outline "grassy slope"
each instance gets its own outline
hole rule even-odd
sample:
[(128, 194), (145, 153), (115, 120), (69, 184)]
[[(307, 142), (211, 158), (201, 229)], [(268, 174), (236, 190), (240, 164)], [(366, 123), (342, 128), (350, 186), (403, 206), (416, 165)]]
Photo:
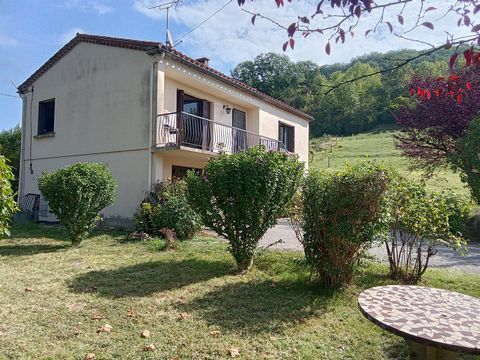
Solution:
[[(329, 153), (316, 153), (311, 164), (311, 168), (319, 168), (327, 170), (334, 170), (338, 169), (346, 162), (354, 162), (361, 159), (368, 159), (380, 161), (406, 175), (415, 179), (420, 179), (423, 174), (419, 171), (410, 171), (408, 169), (411, 164), (408, 159), (402, 157), (399, 151), (394, 146), (393, 132), (389, 131), (375, 133), (368, 133), (347, 137), (339, 137), (336, 147)], [(462, 183), (458, 175), (448, 170), (443, 170), (436, 176), (428, 181), (428, 184), (431, 189), (440, 190), (450, 188), (456, 192), (468, 195), (468, 191)], [(330, 158), (330, 167), (328, 167), (328, 158)], [(313, 138), (312, 142), (319, 141)]]
[[(364, 318), (357, 309), (356, 298), (362, 289), (391, 282), (386, 278), (386, 267), (376, 264), (365, 265), (359, 272), (353, 285), (341, 293), (330, 294), (319, 291), (308, 280), (308, 271), (299, 264), (300, 253), (268, 252), (257, 260), (254, 270), (245, 276), (233, 275), (234, 263), (225, 250), (225, 244), (206, 238), (197, 238), (193, 241), (182, 243), (178, 250), (161, 252), (141, 243), (124, 243), (122, 235), (99, 234), (85, 241), (80, 248), (71, 248), (64, 242), (57, 228), (33, 226), (13, 228), (14, 238), (0, 241), (0, 359), (83, 359), (87, 353), (94, 352), (97, 359), (119, 358), (124, 359), (208, 359), (227, 358), (227, 348), (237, 347), (243, 359), (405, 359), (405, 346), (402, 339), (381, 330)], [(459, 273), (434, 270), (426, 272), (425, 284), (460, 291), (480, 298), (480, 277)], [(96, 329), (107, 323), (114, 327), (111, 333), (96, 334)], [(158, 349), (154, 352), (143, 352), (143, 345), (153, 343)], [(140, 338), (140, 334), (146, 328), (152, 333), (149, 339)], [(92, 315), (102, 315), (106, 318), (98, 321), (91, 319)], [(128, 316), (129, 309), (135, 309), (135, 317)], [(221, 331), (217, 337), (210, 334), (213, 330)]]

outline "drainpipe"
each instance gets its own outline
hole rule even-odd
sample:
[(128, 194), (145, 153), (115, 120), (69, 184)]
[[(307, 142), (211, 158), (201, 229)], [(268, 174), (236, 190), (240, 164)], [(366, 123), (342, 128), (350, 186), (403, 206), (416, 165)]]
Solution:
[(25, 192), (25, 158), (26, 126), (26, 121), (27, 99), (25, 93), (20, 93), (22, 101), (22, 115), (21, 130), (22, 128), (21, 135), (21, 146), (19, 174), (18, 195), (17, 197), (18, 201), (24, 196)]
[(148, 186), (147, 191), (150, 191), (152, 183), (152, 178), (153, 160), (152, 149), (153, 145), (154, 121), (153, 117), (156, 116), (156, 112), (154, 109), (154, 93), (155, 93), (154, 89), (156, 86), (156, 78), (155, 73), (158, 67), (158, 61), (154, 61), (152, 65), (150, 76), (150, 100), (149, 123), (149, 136), (148, 145), (149, 143), (148, 150), (149, 154), (148, 179), (147, 184)]

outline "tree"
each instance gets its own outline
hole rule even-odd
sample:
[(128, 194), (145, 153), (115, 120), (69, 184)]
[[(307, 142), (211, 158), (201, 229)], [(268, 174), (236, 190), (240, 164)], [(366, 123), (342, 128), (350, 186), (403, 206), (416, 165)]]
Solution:
[(69, 233), (73, 245), (79, 245), (82, 240), (87, 237), (99, 219), (99, 212), (109, 205), (113, 204), (115, 198), (116, 182), (106, 165), (95, 163), (78, 163), (52, 172), (48, 172), (44, 171), (38, 179), (38, 186), (52, 211)]
[[(404, 155), (415, 160), (418, 166), (431, 173), (439, 166), (451, 165), (451, 159), (460, 152), (458, 140), (462, 138), (473, 119), (479, 114), (480, 106), (480, 87), (471, 85), (480, 83), (480, 65), (461, 69), (461, 76), (455, 77), (457, 83), (452, 89), (452, 80), (432, 77), (414, 77), (410, 85), (410, 91), (414, 94), (420, 94), (415, 100), (415, 106), (403, 106), (395, 113), (396, 121), (401, 127), (401, 132), (397, 135), (398, 145)], [(458, 90), (464, 88), (468, 90)]]
[(480, 118), (477, 116), (469, 125), (463, 136), (456, 141), (457, 147), (457, 151), (449, 156), (448, 158), (454, 169), (459, 170), (462, 181), (468, 185), (471, 191), (473, 197), (477, 203), (480, 203)]
[(21, 128), (18, 126), (10, 130), (5, 130), (0, 133), (0, 154), (6, 157), (9, 161), (14, 177), (12, 180), (12, 187), (15, 193), (18, 189), (18, 180), (20, 164), (21, 133)]
[[(242, 7), (242, 10), (252, 15), (251, 21), (254, 26), (258, 18), (270, 22), (274, 25), (283, 29), (287, 38), (282, 47), (284, 51), (288, 48), (294, 49), (296, 39), (314, 35), (325, 36), (325, 53), (330, 54), (334, 45), (357, 40), (358, 36), (354, 37), (358, 27), (365, 22), (365, 18), (375, 19), (375, 25), (364, 33), (365, 37), (386, 29), (394, 36), (398, 38), (424, 44), (431, 47), (420, 55), (399, 60), (387, 69), (379, 69), (369, 75), (392, 72), (422, 57), (430, 55), (444, 48), (452, 48), (453, 46), (472, 45), (480, 41), (480, 24), (477, 24), (474, 17), (480, 9), (480, 0), (460, 0), (452, 1), (452, 4), (445, 13), (440, 13), (436, 6), (438, 2), (426, 0), (417, 1), (409, 0), (391, 0), (380, 2), (372, 0), (334, 0), (328, 1), (320, 0), (316, 7), (312, 8), (311, 15), (299, 14), (294, 18), (290, 24), (283, 24), (266, 14), (254, 13)], [(434, 30), (436, 23), (446, 17), (456, 17), (458, 26), (465, 27), (471, 31), (471, 35), (466, 36), (461, 32), (454, 34), (449, 28), (445, 35), (445, 42), (438, 44), (427, 43), (421, 35), (422, 30)], [(339, 84), (334, 85), (331, 89), (347, 84), (364, 77), (360, 77), (346, 80)], [(275, 0), (276, 7), (285, 6), (284, 0)], [(246, 5), (246, 0), (238, 0), (238, 4), (242, 6)], [(417, 34), (413, 30), (421, 30)]]
[(277, 217), (283, 213), (285, 208), (297, 190), (303, 174), (303, 164), (293, 155), (279, 152), (267, 151), (261, 146), (232, 155), (222, 154), (207, 161), (202, 175), (198, 176), (191, 172), (187, 175), (188, 195), (194, 208), (201, 216), (204, 224), (228, 240), (229, 244), (229, 251), (236, 260), (238, 272), (243, 272), (250, 269), (259, 241), (268, 229), (275, 225)]
[(9, 225), (12, 214), (18, 210), (17, 204), (15, 203), (13, 190), (11, 186), (11, 183), (14, 178), (14, 176), (9, 165), (7, 164), (8, 160), (4, 156), (0, 155), (0, 239), (5, 235), (10, 236)]
[(387, 221), (390, 230), (385, 240), (385, 244), (390, 267), (390, 277), (409, 283), (415, 283), (419, 281), (429, 266), (430, 258), (438, 252), (438, 246), (443, 245), (461, 251), (466, 244), (459, 229), (459, 224), (465, 221), (471, 209), (470, 203), (461, 198), (451, 194), (447, 195), (443, 193), (431, 193), (427, 191), (425, 185), (402, 177), (396, 174), (392, 179), (386, 198), (388, 212)]

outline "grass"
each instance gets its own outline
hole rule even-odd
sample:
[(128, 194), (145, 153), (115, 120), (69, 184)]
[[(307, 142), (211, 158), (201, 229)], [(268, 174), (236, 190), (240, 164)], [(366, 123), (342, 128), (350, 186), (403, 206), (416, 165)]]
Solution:
[[(356, 161), (368, 159), (378, 161), (390, 166), (406, 176), (415, 179), (422, 179), (422, 172), (417, 170), (412, 171), (408, 169), (412, 164), (409, 159), (402, 156), (399, 150), (395, 148), (394, 144), (393, 131), (387, 129), (383, 132), (381, 128), (377, 131), (351, 136), (337, 138), (337, 144), (333, 148), (331, 152), (324, 151), (315, 153), (313, 160), (310, 166), (313, 168), (318, 168), (330, 171), (338, 170), (347, 162), (352, 163)], [(440, 190), (451, 189), (460, 194), (469, 194), (468, 190), (461, 181), (459, 176), (451, 171), (447, 170), (442, 170), (426, 183), (431, 190)], [(312, 144), (319, 143), (322, 139), (317, 138), (312, 140)]]
[[(256, 260), (255, 268), (247, 275), (234, 275), (234, 262), (226, 251), (226, 245), (212, 238), (198, 237), (192, 241), (181, 243), (176, 251), (158, 251), (159, 243), (150, 244), (126, 242), (123, 234), (97, 233), (77, 248), (70, 247), (57, 227), (37, 225), (13, 227), (13, 238), (0, 241), (0, 359), (82, 359), (89, 353), (96, 353), (95, 359), (228, 359), (227, 349), (237, 348), (241, 359), (406, 359), (406, 348), (402, 339), (380, 329), (365, 319), (357, 309), (356, 299), (362, 289), (391, 282), (386, 276), (386, 266), (374, 263), (366, 264), (358, 270), (353, 284), (342, 292), (332, 293), (319, 290), (315, 283), (310, 283), (308, 272), (301, 263), (301, 254), (269, 251)], [(427, 272), (424, 284), (458, 291), (480, 297), (480, 277), (449, 271), (432, 270)], [(113, 326), (111, 333), (96, 333), (97, 329), (106, 324)], [(144, 352), (144, 346), (152, 342), (157, 349), (153, 352)], [(145, 328), (151, 332), (150, 338), (144, 339), (140, 335)], [(91, 320), (98, 315), (101, 320)]]

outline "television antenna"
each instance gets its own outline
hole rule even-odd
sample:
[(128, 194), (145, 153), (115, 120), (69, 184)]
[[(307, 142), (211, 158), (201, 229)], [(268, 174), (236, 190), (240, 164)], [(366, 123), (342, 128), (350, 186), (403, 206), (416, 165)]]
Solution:
[(166, 10), (166, 29), (165, 42), (167, 46), (172, 47), (174, 46), (174, 43), (173, 38), (169, 29), (169, 10), (172, 8), (176, 9), (178, 6), (180, 2), (180, 0), (173, 0), (171, 1), (166, 2), (147, 8), (150, 10), (156, 9), (161, 10)]

